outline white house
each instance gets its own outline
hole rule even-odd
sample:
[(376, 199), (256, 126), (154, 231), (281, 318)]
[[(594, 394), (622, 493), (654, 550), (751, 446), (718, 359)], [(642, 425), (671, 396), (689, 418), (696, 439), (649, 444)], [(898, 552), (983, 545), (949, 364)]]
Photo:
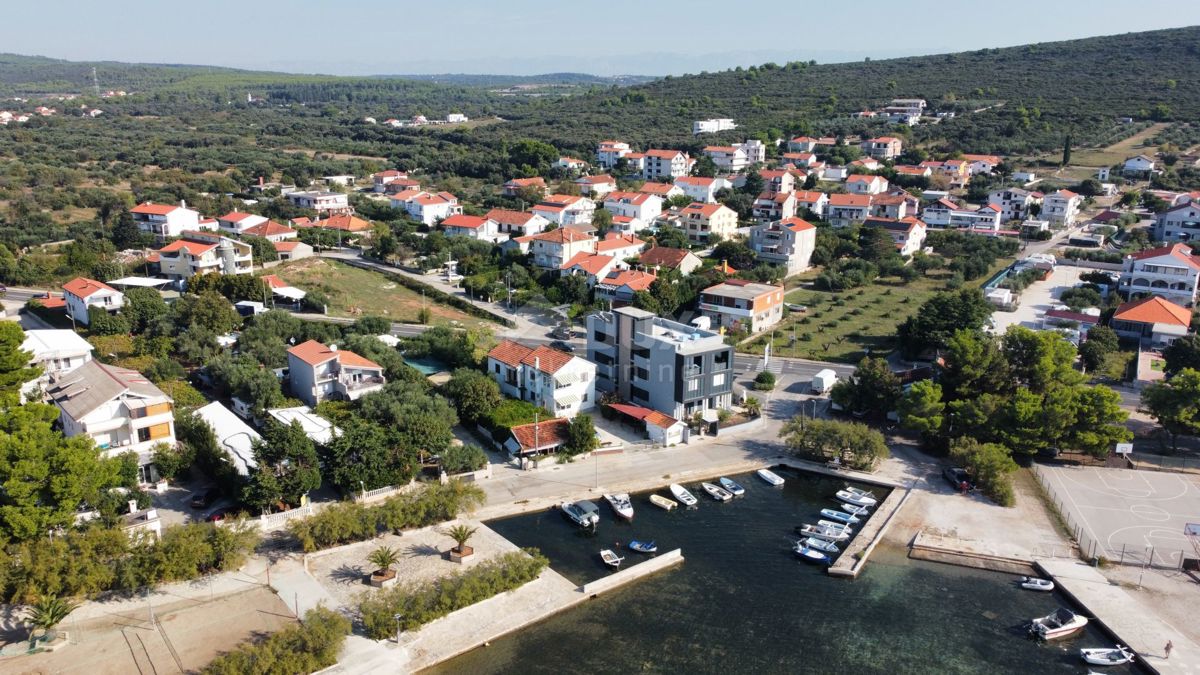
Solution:
[(162, 241), (179, 236), (183, 231), (201, 229), (201, 220), (198, 212), (187, 208), (185, 204), (177, 205), (163, 205), (146, 202), (134, 207), (131, 211), (132, 218), (140, 230), (153, 235), (157, 241)]
[(887, 179), (882, 176), (872, 175), (855, 174), (850, 176), (846, 180), (846, 187), (848, 192), (859, 195), (875, 195), (885, 193), (889, 186)]
[(704, 154), (711, 158), (717, 168), (726, 173), (740, 173), (753, 164), (765, 162), (765, 145), (760, 141), (752, 139), (743, 143), (730, 146), (708, 146), (703, 149)]
[(1156, 162), (1151, 158), (1145, 155), (1139, 155), (1126, 159), (1122, 165), (1122, 174), (1128, 178), (1143, 178), (1148, 179), (1154, 174), (1160, 172)]
[(692, 134), (697, 135), (709, 133), (717, 133), (723, 131), (735, 129), (737, 126), (732, 118), (715, 118), (711, 119), (694, 121)]
[(656, 195), (638, 192), (618, 192), (609, 193), (604, 199), (604, 209), (616, 216), (623, 216), (649, 224), (663, 212), (663, 199)]
[(432, 225), (439, 221), (454, 215), (462, 213), (462, 208), (456, 196), (448, 192), (431, 193), (419, 190), (406, 190), (391, 196), (390, 202), (393, 207), (403, 209), (413, 218), (426, 225)]
[(543, 216), (529, 212), (523, 212), (497, 208), (489, 211), (485, 217), (496, 224), (497, 233), (515, 236), (526, 236), (543, 232), (550, 226), (551, 222)]
[(495, 243), (509, 237), (507, 234), (503, 234), (498, 231), (496, 222), (484, 217), (457, 214), (445, 218), (441, 224), (447, 237), (459, 236), (484, 241), (491, 241)]
[(645, 152), (645, 165), (642, 171), (642, 177), (646, 180), (665, 180), (669, 182), (679, 177), (689, 174), (695, 162), (686, 153), (677, 150), (654, 149)]
[(616, 180), (612, 176), (604, 174), (605, 175), (585, 176), (575, 179), (575, 184), (579, 186), (581, 194), (596, 199), (600, 199), (612, 191), (616, 190)]
[(1118, 335), (1137, 339), (1146, 344), (1160, 347), (1167, 345), (1188, 334), (1192, 317), (1191, 310), (1157, 296), (1152, 296), (1140, 300), (1124, 303), (1117, 309), (1112, 318), (1111, 326)]
[(529, 241), (529, 251), (533, 256), (533, 261), (536, 266), (546, 269), (561, 269), (565, 263), (581, 252), (594, 253), (596, 245), (596, 238), (568, 227), (561, 227), (550, 231), (530, 236)]
[(912, 216), (901, 219), (879, 218), (869, 218), (864, 223), (864, 227), (879, 227), (885, 230), (891, 237), (896, 247), (898, 253), (902, 256), (909, 256), (921, 250), (926, 237), (926, 227), (924, 222)]
[(1200, 201), (1189, 200), (1156, 215), (1154, 229), (1154, 239), (1158, 241), (1171, 242), (1187, 242), (1200, 239)]
[(685, 195), (697, 202), (716, 203), (715, 193), (727, 186), (726, 181), (720, 178), (682, 176), (675, 179), (674, 185), (682, 190)]
[(312, 209), (318, 212), (318, 216), (338, 214), (352, 214), (353, 210), (348, 203), (348, 195), (340, 192), (318, 191), (298, 191), (287, 193), (284, 197), (296, 207)]
[(243, 234), (260, 237), (264, 238), (274, 243), (297, 239), (299, 233), (294, 229), (269, 220), (265, 222), (246, 229)]
[(961, 157), (970, 163), (969, 171), (972, 176), (982, 174), (991, 174), (1003, 161), (1002, 157), (995, 155), (969, 154), (965, 154)]
[(262, 216), (233, 211), (217, 218), (218, 228), (226, 233), (237, 234), (241, 234), (250, 228), (267, 222), (269, 220)]
[(19, 349), (30, 354), (29, 365), (42, 368), (42, 375), (22, 387), (22, 396), (29, 396), (39, 387), (43, 388), (52, 378), (72, 371), (92, 360), (93, 346), (76, 332), (68, 329), (31, 329), (25, 331), (25, 339)]
[(787, 148), (789, 152), (795, 152), (810, 153), (814, 151), (818, 143), (818, 139), (805, 136), (801, 136), (789, 140), (787, 144)]
[(1083, 199), (1079, 194), (1063, 189), (1044, 196), (1040, 218), (1047, 220), (1054, 225), (1067, 226), (1072, 226), (1077, 218)]
[(74, 321), (85, 325), (89, 323), (89, 308), (96, 307), (112, 313), (120, 309), (124, 303), (124, 294), (102, 282), (82, 277), (78, 277), (63, 285), (63, 295), (67, 313)]
[(407, 172), (403, 172), (395, 169), (391, 169), (379, 172), (372, 175), (373, 185), (373, 191), (377, 193), (383, 193), (387, 185), (399, 179), (407, 179), (408, 175)]
[(1023, 220), (1031, 216), (1030, 207), (1041, 202), (1041, 195), (1037, 193), (1017, 188), (1004, 188), (990, 192), (988, 198), (988, 203), (997, 205), (1001, 207), (1001, 215), (1002, 221), (1007, 222), (1013, 220)]
[(900, 138), (885, 136), (864, 140), (861, 144), (861, 148), (863, 153), (871, 157), (882, 160), (892, 160), (898, 157), (902, 152), (903, 144)]
[(1191, 248), (1181, 243), (1176, 243), (1169, 246), (1144, 251), (1125, 256), (1119, 282), (1119, 289), (1127, 294), (1138, 293), (1153, 293), (1173, 302), (1187, 306), (1195, 303), (1200, 282), (1200, 259), (1194, 256)]
[(591, 223), (596, 206), (592, 200), (580, 196), (556, 194), (551, 194), (538, 204), (531, 208), (531, 212), (542, 217), (551, 222), (561, 226)]
[(863, 222), (870, 214), (872, 199), (870, 195), (845, 194), (832, 194), (828, 199), (825, 218), (830, 224), (836, 227), (847, 226), (855, 222)]
[(355, 400), (365, 395), (382, 389), (386, 383), (382, 366), (353, 352), (339, 349), (335, 346), (327, 346), (313, 339), (287, 349), (289, 373), (289, 388), (293, 395), (311, 406), (316, 406), (320, 401), (328, 399)]
[(500, 387), (502, 393), (511, 397), (530, 402), (549, 411), (559, 418), (573, 419), (579, 412), (595, 407), (596, 399), (595, 389), (596, 365), (588, 360), (545, 346), (531, 348), (506, 339), (492, 349), (487, 355), (487, 370)]
[(813, 191), (799, 191), (794, 193), (796, 198), (796, 204), (797, 212), (802, 213), (805, 208), (810, 211), (819, 218), (823, 218), (829, 202), (829, 196), (823, 192)]
[(619, 259), (611, 255), (606, 255), (584, 252), (580, 252), (565, 263), (560, 270), (561, 276), (568, 276), (577, 275), (586, 277), (588, 288), (593, 286), (600, 279), (604, 278), (610, 272), (618, 268), (622, 264)]
[(160, 443), (175, 445), (173, 400), (137, 371), (106, 365), (93, 360), (67, 373), (63, 373), (52, 379), (46, 392), (48, 400), (60, 409), (59, 421), (64, 435), (69, 437), (86, 435), (110, 456), (132, 451), (138, 454), (140, 482), (154, 482), (156, 471), (150, 468), (153, 447)]
[[(684, 191), (676, 185), (668, 183), (660, 183), (647, 181), (637, 188), (637, 192), (656, 196), (663, 200), (670, 200), (677, 196), (685, 195)], [(682, 178), (676, 180), (684, 180)]]
[(619, 261), (638, 256), (642, 250), (646, 246), (646, 242), (636, 236), (610, 231), (596, 243), (595, 250), (597, 254), (612, 256)]
[(212, 273), (225, 275), (248, 274), (253, 273), (253, 250), (249, 243), (212, 233), (200, 232), (185, 232), (182, 237), (158, 250), (160, 273), (173, 281), (186, 280), (196, 275)]
[(764, 181), (764, 187), (765, 191), (777, 193), (789, 193), (795, 191), (795, 177), (792, 171), (780, 169), (761, 169), (757, 172)]
[(925, 207), (921, 214), (921, 220), (930, 226), (950, 228), (999, 230), (1001, 222), (1001, 214), (1000, 207), (988, 205), (975, 211), (958, 205), (948, 199), (940, 199)]
[(759, 223), (773, 222), (793, 218), (796, 214), (796, 201), (794, 192), (763, 192), (757, 197), (752, 206), (752, 218)]
[(787, 277), (802, 272), (809, 268), (812, 255), (815, 249), (816, 229), (813, 225), (799, 218), (790, 218), (776, 222), (761, 224), (752, 229), (749, 241), (750, 248), (754, 250), (760, 260), (781, 265), (785, 268)]

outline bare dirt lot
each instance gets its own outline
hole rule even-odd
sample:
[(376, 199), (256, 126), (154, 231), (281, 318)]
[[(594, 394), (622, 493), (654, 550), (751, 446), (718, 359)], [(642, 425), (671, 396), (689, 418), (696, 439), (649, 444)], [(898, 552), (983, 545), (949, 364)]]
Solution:
[(280, 630), (295, 621), (292, 612), (275, 593), (264, 587), (255, 588), (202, 603), (187, 601), (154, 609), (153, 622), (149, 608), (143, 605), (140, 611), (115, 613), (100, 619), (82, 621), (77, 624), (69, 617), (59, 628), (69, 633), (71, 644), (54, 652), (8, 658), (0, 668), (4, 673), (35, 674), (126, 675), (163, 675), (196, 671), (220, 654), (247, 640)]

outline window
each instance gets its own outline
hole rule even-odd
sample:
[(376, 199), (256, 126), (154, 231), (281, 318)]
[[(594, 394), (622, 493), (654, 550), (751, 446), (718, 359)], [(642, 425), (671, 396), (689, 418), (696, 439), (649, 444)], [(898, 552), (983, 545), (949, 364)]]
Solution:
[(720, 373), (713, 376), (712, 381), (712, 386), (716, 387), (724, 385), (725, 381), (725, 373)]
[(699, 380), (697, 379), (692, 379), (687, 381), (687, 392), (693, 392), (698, 390)]

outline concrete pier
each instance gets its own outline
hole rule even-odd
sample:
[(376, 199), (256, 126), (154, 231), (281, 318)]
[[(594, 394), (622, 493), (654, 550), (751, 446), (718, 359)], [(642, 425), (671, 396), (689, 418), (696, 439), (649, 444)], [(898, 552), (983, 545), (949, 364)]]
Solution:
[(894, 489), (870, 517), (835, 562), (827, 571), (829, 575), (834, 576), (855, 578), (860, 574), (873, 550), (886, 533), (894, 518), (911, 494), (910, 490)]
[[(1097, 570), (1086, 563), (1064, 559), (1049, 559), (1036, 561), (1037, 567), (1054, 580), (1058, 588), (1084, 609), (1083, 613), (1113, 634), (1120, 643), (1126, 645), (1136, 652), (1142, 665), (1153, 672), (1168, 674), (1189, 674), (1200, 673), (1200, 648), (1180, 631), (1152, 614), (1119, 585), (1112, 583)], [(1164, 647), (1169, 640), (1174, 648), (1169, 659), (1165, 658)]]
[(953, 538), (924, 532), (918, 533), (912, 543), (909, 554), (911, 558), (1025, 576), (1037, 573), (1031, 560), (1000, 556), (993, 553), (974, 549), (968, 542)]

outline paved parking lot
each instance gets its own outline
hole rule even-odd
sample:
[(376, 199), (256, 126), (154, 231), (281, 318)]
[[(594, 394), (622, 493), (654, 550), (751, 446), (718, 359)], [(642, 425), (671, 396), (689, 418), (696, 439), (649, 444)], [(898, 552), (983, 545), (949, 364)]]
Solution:
[(1183, 531), (1186, 523), (1200, 523), (1200, 487), (1193, 476), (1174, 473), (1088, 467), (1058, 467), (1038, 466), (1042, 481), (1080, 542), (1085, 555), (1102, 556), (1114, 562), (1141, 564), (1152, 561), (1155, 566), (1179, 566), (1181, 553), (1190, 558), (1200, 557)]
[(995, 334), (1003, 334), (1010, 325), (1020, 325), (1029, 328), (1040, 328), (1043, 314), (1054, 306), (1062, 292), (1079, 284), (1079, 275), (1093, 270), (1070, 266), (1057, 266), (1047, 280), (1033, 283), (1021, 293), (1019, 305), (1014, 312), (995, 311), (992, 316)]

